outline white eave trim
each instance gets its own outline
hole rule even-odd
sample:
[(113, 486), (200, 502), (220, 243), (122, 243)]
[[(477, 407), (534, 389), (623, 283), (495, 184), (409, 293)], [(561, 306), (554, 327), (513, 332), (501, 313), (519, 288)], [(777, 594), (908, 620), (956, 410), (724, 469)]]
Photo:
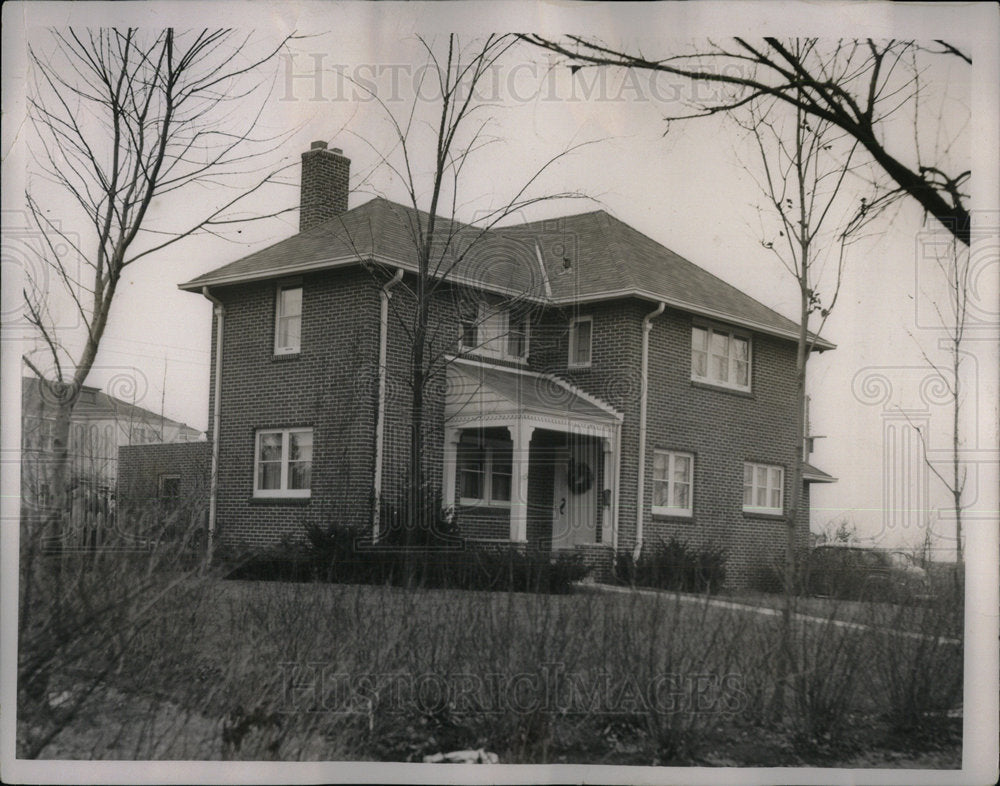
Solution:
[(838, 478), (827, 475), (818, 475), (811, 473), (803, 472), (802, 477), (803, 481), (813, 483), (833, 483), (838, 482)]
[[(451, 276), (452, 280), (456, 283), (506, 295), (514, 295), (550, 305), (569, 305), (630, 297), (635, 297), (654, 302), (664, 302), (672, 308), (706, 317), (721, 322), (746, 328), (759, 333), (797, 341), (798, 337), (797, 330), (777, 328), (676, 298), (666, 297), (644, 290), (633, 288), (601, 292), (587, 295), (550, 298), (512, 288), (489, 285), (460, 276)], [(370, 262), (388, 267), (403, 268), (411, 272), (416, 272), (416, 266), (409, 262), (376, 255), (365, 257), (350, 256), (319, 259), (311, 262), (266, 269), (249, 273), (239, 273), (195, 279), (178, 285), (179, 290), (198, 291), (204, 286), (210, 287), (277, 278), (318, 270), (329, 269)], [(814, 350), (836, 350), (836, 344), (816, 336), (813, 346)]]
[[(755, 332), (798, 341), (798, 330), (778, 328), (692, 303), (676, 298), (667, 297), (644, 290), (630, 288), (621, 290), (609, 291), (577, 297), (554, 298), (549, 302), (553, 305), (570, 305), (578, 303), (593, 302), (628, 297), (635, 297), (654, 302), (664, 302), (669, 306), (679, 310), (699, 315), (721, 322), (747, 328)], [(836, 345), (820, 337), (815, 337), (813, 349), (836, 349)]]
[[(278, 267), (247, 273), (236, 273), (197, 279), (177, 285), (179, 289), (187, 291), (198, 291), (205, 286), (211, 287), (281, 278), (292, 275), (321, 270), (332, 269), (353, 265), (374, 264), (388, 268), (402, 268), (411, 273), (419, 272), (417, 266), (410, 262), (379, 255), (349, 255)], [(540, 296), (535, 293), (514, 288), (491, 285), (452, 273), (448, 275), (449, 280), (457, 284), (474, 287), (494, 293), (525, 298), (542, 303), (549, 302), (549, 298)]]
[[(552, 374), (547, 374), (526, 369), (501, 366), (478, 360), (450, 355), (446, 355), (446, 360), (450, 362), (512, 373), (517, 375), (543, 379), (554, 382), (572, 394), (612, 416), (619, 423), (624, 421), (624, 415), (607, 403), (571, 384), (559, 377)], [(566, 417), (566, 413), (560, 410), (553, 410), (549, 413)]]

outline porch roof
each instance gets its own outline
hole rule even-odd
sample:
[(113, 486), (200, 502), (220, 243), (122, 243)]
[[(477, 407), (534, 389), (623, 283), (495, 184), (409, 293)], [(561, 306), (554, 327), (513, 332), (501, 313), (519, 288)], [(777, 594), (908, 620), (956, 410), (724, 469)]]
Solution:
[(449, 425), (468, 427), (479, 425), (484, 427), (508, 425), (517, 420), (532, 420), (536, 426), (561, 430), (605, 430), (621, 422), (624, 416), (613, 407), (556, 376), (521, 369), (500, 367), (476, 361), (456, 358), (448, 367), (445, 418)]
[(837, 482), (837, 478), (833, 477), (807, 462), (803, 462), (802, 467), (802, 473), (803, 481), (807, 483), (830, 483)]

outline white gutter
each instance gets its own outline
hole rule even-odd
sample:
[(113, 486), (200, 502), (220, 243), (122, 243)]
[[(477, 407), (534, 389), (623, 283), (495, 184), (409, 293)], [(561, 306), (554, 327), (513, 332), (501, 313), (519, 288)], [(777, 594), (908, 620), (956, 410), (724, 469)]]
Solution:
[(616, 423), (614, 431), (613, 456), (614, 468), (614, 480), (612, 506), (612, 546), (613, 554), (617, 560), (619, 533), (619, 507), (621, 483), (621, 423)]
[[(797, 326), (790, 329), (767, 325), (756, 320), (717, 310), (676, 297), (669, 297), (644, 289), (630, 287), (581, 295), (577, 293), (551, 298), (549, 280), (542, 266), (544, 295), (487, 283), (451, 273), (449, 277), (453, 282), (478, 287), (487, 291), (523, 298), (529, 301), (558, 306), (570, 306), (629, 297), (633, 297), (658, 303), (663, 302), (676, 309), (779, 338), (798, 340)], [(238, 273), (197, 279), (177, 285), (180, 290), (194, 291), (203, 285), (213, 286), (262, 280), (317, 270), (338, 268), (360, 263), (359, 257), (354, 255), (317, 260), (300, 264), (274, 267), (248, 274)], [(366, 258), (380, 265), (400, 267), (416, 272), (416, 265), (384, 255), (372, 254)], [(819, 336), (813, 335), (812, 351), (836, 350), (837, 345)], [(536, 255), (541, 264), (540, 250), (536, 246)]]
[(380, 289), (380, 338), (378, 368), (378, 401), (375, 437), (375, 463), (373, 485), (374, 494), (373, 523), (373, 538), (377, 539), (379, 535), (383, 456), (384, 452), (384, 436), (387, 359), (388, 309), (391, 296), (390, 290), (401, 281), (405, 270), (400, 266), (392, 278)]
[(202, 295), (213, 303), (216, 319), (216, 349), (213, 412), (212, 419), (212, 449), (207, 547), (207, 559), (210, 564), (213, 554), (216, 526), (220, 431), (222, 357), (225, 308), (222, 302), (210, 294), (208, 286), (202, 288)]
[(644, 317), (642, 327), (640, 407), (639, 422), (639, 444), (636, 521), (636, 541), (633, 553), (633, 561), (638, 561), (643, 542), (645, 465), (647, 428), (648, 372), (649, 336), (652, 328), (652, 320), (664, 312), (666, 305), (665, 301), (660, 301), (656, 309)]

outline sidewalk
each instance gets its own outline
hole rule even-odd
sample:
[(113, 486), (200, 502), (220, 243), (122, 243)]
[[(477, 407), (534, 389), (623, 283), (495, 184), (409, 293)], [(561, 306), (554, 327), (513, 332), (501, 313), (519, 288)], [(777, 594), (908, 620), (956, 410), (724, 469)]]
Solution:
[[(573, 585), (577, 591), (599, 594), (635, 594), (652, 597), (667, 595), (683, 602), (705, 604), (719, 608), (755, 613), (765, 616), (779, 617), (783, 614), (782, 610), (769, 607), (724, 600), (710, 596), (648, 588), (635, 588), (599, 583), (586, 583), (578, 582)], [(801, 613), (795, 613), (793, 618), (806, 622), (817, 624), (830, 624), (849, 629), (881, 633), (919, 640), (933, 640), (934, 636), (878, 626), (876, 627), (862, 623), (840, 620)], [(959, 638), (937, 637), (938, 643), (957, 645), (963, 644)]]

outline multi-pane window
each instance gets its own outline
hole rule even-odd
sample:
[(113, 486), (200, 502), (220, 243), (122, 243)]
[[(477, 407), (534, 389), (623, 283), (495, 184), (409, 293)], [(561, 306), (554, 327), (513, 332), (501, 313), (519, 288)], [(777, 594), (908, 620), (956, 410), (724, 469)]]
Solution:
[(277, 293), (275, 328), (275, 354), (292, 354), (300, 351), (301, 341), (302, 299), (302, 287), (298, 285), (279, 287)]
[(484, 303), (479, 303), (478, 308), (474, 305), (464, 306), (459, 316), (460, 322), (460, 344), (463, 349), (507, 359), (522, 360), (526, 357), (528, 340), (528, 322), (526, 316), (512, 313), (508, 310), (493, 308)]
[(653, 488), (652, 511), (657, 514), (668, 515), (691, 516), (693, 508), (693, 472), (694, 458), (692, 454), (677, 452), (656, 450), (654, 454), (653, 477), (652, 482)]
[(512, 444), (508, 442), (486, 442), (482, 444), (461, 442), (458, 451), (458, 487), (461, 504), (470, 505), (478, 504), (495, 505), (506, 505), (510, 503), (512, 483)]
[(254, 495), (266, 497), (310, 497), (313, 430), (308, 428), (260, 430), (256, 434)]
[(775, 514), (781, 514), (783, 509), (783, 468), (779, 466), (753, 463), (744, 463), (744, 481), (743, 510), (750, 512), (757, 512)]
[(692, 327), (692, 379), (713, 384), (744, 390), (750, 390), (750, 341), (748, 336), (715, 327), (696, 326)]
[(568, 366), (573, 367), (586, 367), (591, 365), (592, 343), (592, 317), (580, 317), (571, 320), (569, 334), (569, 353)]

